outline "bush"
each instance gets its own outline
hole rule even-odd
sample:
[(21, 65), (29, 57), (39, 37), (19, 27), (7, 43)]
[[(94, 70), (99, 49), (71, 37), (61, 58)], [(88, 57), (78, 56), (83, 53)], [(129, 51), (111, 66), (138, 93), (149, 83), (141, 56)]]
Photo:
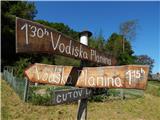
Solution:
[(89, 101), (96, 102), (103, 102), (107, 100), (108, 98), (109, 97), (105, 94), (102, 94), (100, 95), (91, 96), (93, 97), (89, 98)]
[(36, 105), (50, 105), (52, 104), (52, 100), (54, 97), (53, 92), (54, 90), (71, 89), (71, 87), (67, 86), (50, 86), (44, 85), (40, 85), (38, 86), (31, 86), (29, 89), (29, 94), (28, 101)]
[(51, 98), (49, 94), (43, 95), (41, 95), (33, 93), (31, 97), (31, 102), (36, 105), (49, 105), (51, 102)]
[(20, 60), (15, 63), (14, 66), (14, 74), (18, 77), (23, 78), (24, 76), (24, 71), (26, 68), (26, 66), (27, 68), (29, 64), (32, 64), (28, 61), (30, 61), (30, 58), (20, 58)]
[(52, 96), (51, 95), (51, 91), (53, 91), (49, 88), (46, 89), (40, 86), (41, 87), (37, 86), (39, 87), (33, 86), (29, 88), (29, 99), (28, 97), (29, 101), (30, 102), (36, 105), (49, 105), (51, 102)]

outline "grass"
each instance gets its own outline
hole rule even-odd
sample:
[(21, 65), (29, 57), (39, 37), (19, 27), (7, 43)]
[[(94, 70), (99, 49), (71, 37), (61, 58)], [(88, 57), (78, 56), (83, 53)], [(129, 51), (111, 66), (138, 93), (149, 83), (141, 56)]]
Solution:
[(157, 96), (159, 96), (160, 98), (160, 82), (156, 81), (149, 81), (148, 84), (146, 91), (146, 93), (151, 94)]
[[(149, 82), (147, 89), (145, 92), (143, 97), (139, 97), (136, 99), (118, 100), (114, 100), (103, 102), (89, 102), (88, 105), (88, 112), (87, 116), (88, 120), (160, 120), (160, 97), (158, 93), (160, 91), (159, 86), (160, 88), (160, 83), (157, 83)], [(1, 80), (1, 98), (2, 96), (1, 110), (2, 120), (75, 120), (76, 118), (77, 106), (78, 108), (77, 104), (66, 104), (54, 106), (39, 106), (33, 105), (30, 103), (24, 103), (10, 87), (4, 80)]]
[[(160, 87), (160, 82), (160, 81), (154, 81), (156, 80), (152, 81), (151, 80), (147, 82), (149, 83), (147, 84), (152, 85), (156, 85), (154, 86)], [(159, 85), (159, 86), (158, 86), (158, 85)]]

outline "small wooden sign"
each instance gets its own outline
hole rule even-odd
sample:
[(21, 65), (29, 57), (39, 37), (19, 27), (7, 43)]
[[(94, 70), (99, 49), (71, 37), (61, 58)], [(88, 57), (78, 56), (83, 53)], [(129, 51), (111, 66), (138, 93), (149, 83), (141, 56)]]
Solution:
[(71, 102), (86, 98), (90, 97), (92, 95), (92, 91), (91, 89), (83, 88), (76, 88), (72, 89), (64, 90), (59, 90), (53, 91), (53, 97), (52, 104), (59, 104)]
[(57, 31), (52, 28), (47, 27), (38, 23), (23, 19), (19, 18), (16, 18), (16, 52), (19, 53), (47, 53), (51, 54), (52, 53), (70, 57), (79, 59), (84, 60), (86, 60), (100, 64), (107, 65), (114, 65), (116, 64), (116, 60), (111, 55), (107, 54), (105, 54), (87, 46), (82, 44), (63, 34)]
[(25, 73), (29, 80), (33, 82), (50, 84), (64, 86), (64, 85), (68, 86), (72, 86), (90, 88), (130, 88), (141, 89), (145, 89), (147, 81), (148, 75), (149, 67), (145, 65), (133, 65), (115, 66), (95, 67), (82, 67), (84, 68), (69, 66), (63, 66), (51, 65), (41, 64), (35, 63), (27, 69), (26, 68)]

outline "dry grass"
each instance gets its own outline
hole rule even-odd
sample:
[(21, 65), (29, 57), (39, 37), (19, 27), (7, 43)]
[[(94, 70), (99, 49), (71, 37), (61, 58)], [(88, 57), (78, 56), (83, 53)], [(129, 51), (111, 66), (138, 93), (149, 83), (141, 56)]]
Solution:
[[(144, 97), (136, 99), (124, 100), (123, 101), (119, 100), (98, 103), (94, 102), (88, 104), (88, 119), (91, 120), (160, 120), (160, 97), (145, 93)], [(2, 111), (1, 116), (2, 114), (2, 120), (74, 120), (76, 119), (77, 105), (77, 104), (62, 105), (52, 106), (37, 106), (27, 103), (22, 102), (20, 99), (4, 80), (1, 80), (1, 86), (2, 84), (1, 93), (2, 101), (1, 105)]]

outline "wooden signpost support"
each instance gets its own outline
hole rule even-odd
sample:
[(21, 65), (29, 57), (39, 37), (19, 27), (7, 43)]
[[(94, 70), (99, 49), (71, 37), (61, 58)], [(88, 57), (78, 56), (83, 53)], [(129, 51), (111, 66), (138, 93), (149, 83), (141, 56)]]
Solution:
[[(86, 120), (87, 118), (87, 104), (88, 100), (89, 99), (85, 98), (80, 100), (79, 99), (78, 104), (77, 119), (78, 120)], [(80, 43), (84, 44), (84, 45), (88, 46), (88, 36), (89, 38), (92, 34), (92, 33), (88, 31), (84, 31), (80, 33)], [(79, 67), (83, 67), (86, 66), (86, 62), (83, 60), (81, 60), (81, 66)]]
[[(53, 29), (37, 23), (27, 20), (20, 18), (16, 18), (16, 53), (38, 53), (57, 54), (78, 59), (82, 60), (81, 61), (81, 67), (50, 65), (36, 63), (29, 67), (25, 70), (25, 74), (30, 81), (37, 83), (42, 83), (55, 85), (62, 86), (73, 86), (78, 88), (70, 90), (66, 90), (54, 91), (54, 97), (52, 101), (53, 104), (60, 104), (77, 100), (79, 100), (78, 105), (77, 120), (86, 120), (87, 116), (87, 98), (93, 94), (92, 90), (87, 88), (125, 88), (142, 89), (146, 89), (147, 80), (148, 76), (149, 66), (143, 65), (134, 65), (114, 66), (110, 66), (116, 64), (116, 59), (108, 53), (100, 52), (92, 48), (88, 47), (88, 39), (91, 35), (90, 31), (85, 31), (81, 32), (80, 39), (80, 43), (65, 35)], [(102, 65), (107, 65), (102, 67), (88, 67), (85, 65), (87, 60), (88, 61)]]

